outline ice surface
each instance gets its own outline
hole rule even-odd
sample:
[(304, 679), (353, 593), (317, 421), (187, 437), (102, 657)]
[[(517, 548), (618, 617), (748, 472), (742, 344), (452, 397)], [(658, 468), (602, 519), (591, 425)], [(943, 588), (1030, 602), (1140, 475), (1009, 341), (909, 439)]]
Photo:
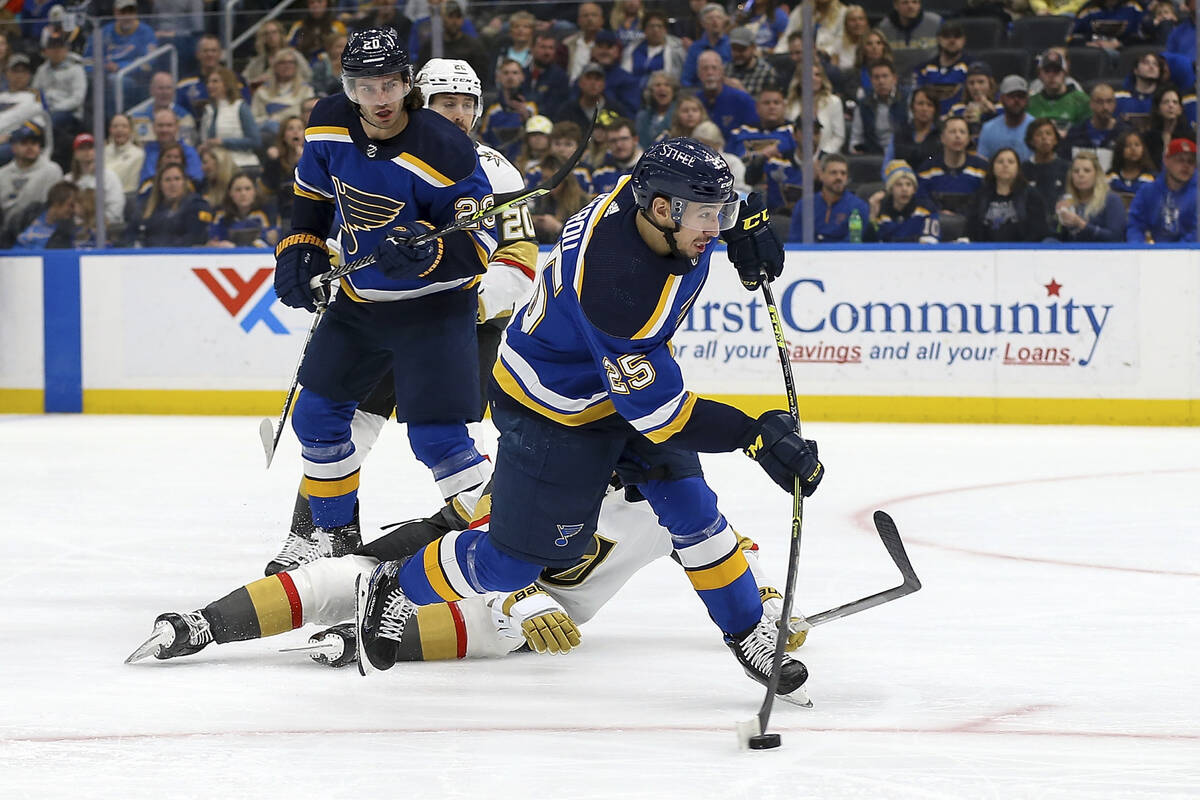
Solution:
[[(666, 559), (644, 570), (584, 631), (584, 647), (566, 657), (513, 656), (501, 661), (407, 664), (370, 678), (324, 668), (276, 648), (303, 643), (311, 631), (210, 648), (190, 659), (122, 665), (162, 610), (192, 610), (259, 576), (286, 531), (299, 472), (297, 445), (288, 433), (272, 469), (264, 473), (255, 419), (162, 417), (0, 416), (3, 446), (0, 601), (0, 797), (440, 797), (935, 798), (1200, 797), (1200, 591), (1200, 429), (858, 425), (809, 424), (805, 434), (819, 438), (829, 477), (806, 507), (798, 607), (812, 613), (894, 585), (900, 580), (870, 526), (870, 511), (882, 507), (894, 515), (925, 588), (917, 594), (814, 630), (800, 655), (810, 668), (811, 711), (778, 703), (771, 725), (785, 740), (778, 751), (737, 751), (734, 724), (755, 714), (762, 691), (741, 674), (676, 565)], [(784, 573), (791, 501), (738, 453), (704, 460), (732, 524), (761, 543), (767, 568)], [(403, 432), (390, 425), (363, 469), (364, 527), (428, 514), (440, 504), (426, 472), (414, 464)]]

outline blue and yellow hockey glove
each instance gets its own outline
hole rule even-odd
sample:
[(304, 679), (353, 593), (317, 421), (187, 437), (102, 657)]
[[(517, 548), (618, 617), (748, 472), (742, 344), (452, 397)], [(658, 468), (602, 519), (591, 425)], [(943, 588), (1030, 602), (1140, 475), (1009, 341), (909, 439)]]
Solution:
[(383, 274), (395, 280), (408, 280), (426, 277), (440, 262), (444, 246), (440, 238), (419, 246), (414, 246), (409, 243), (416, 237), (429, 232), (434, 227), (424, 222), (413, 222), (399, 225), (377, 246), (373, 253), (378, 267)]
[(311, 279), (330, 270), (330, 258), (325, 241), (319, 236), (309, 233), (294, 233), (281, 240), (276, 248), (276, 263), (274, 286), (276, 294), (284, 305), (315, 311), (318, 304), (324, 305), (328, 298), (324, 284), (318, 289), (310, 289)]

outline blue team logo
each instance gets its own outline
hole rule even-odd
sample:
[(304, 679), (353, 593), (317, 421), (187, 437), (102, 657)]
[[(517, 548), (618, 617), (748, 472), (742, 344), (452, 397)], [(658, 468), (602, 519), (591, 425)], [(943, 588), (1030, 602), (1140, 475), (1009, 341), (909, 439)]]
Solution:
[(564, 525), (560, 524), (556, 526), (559, 532), (559, 536), (555, 541), (555, 545), (559, 547), (564, 547), (568, 545), (570, 538), (578, 534), (584, 528), (584, 524), (568, 525)]
[(342, 223), (341, 229), (342, 233), (341, 240), (345, 256), (353, 256), (358, 252), (359, 246), (355, 233), (373, 230), (390, 226), (406, 203), (388, 197), (364, 191), (345, 183), (334, 175), (332, 179)]

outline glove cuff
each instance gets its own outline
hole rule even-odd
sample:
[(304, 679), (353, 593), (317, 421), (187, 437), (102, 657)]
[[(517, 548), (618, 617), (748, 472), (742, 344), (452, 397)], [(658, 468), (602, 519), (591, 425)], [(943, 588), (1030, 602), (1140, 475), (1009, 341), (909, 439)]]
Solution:
[(318, 247), (323, 251), (327, 251), (327, 246), (325, 240), (318, 236), (310, 233), (295, 233), (286, 237), (278, 243), (274, 252), (277, 257), (285, 250), (290, 247), (301, 244), (306, 244)]

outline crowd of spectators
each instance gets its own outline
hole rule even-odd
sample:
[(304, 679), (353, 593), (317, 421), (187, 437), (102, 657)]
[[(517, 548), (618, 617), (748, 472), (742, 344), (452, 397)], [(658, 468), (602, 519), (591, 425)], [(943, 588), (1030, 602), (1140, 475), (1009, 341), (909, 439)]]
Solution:
[[(804, 46), (802, 9), (771, 0), (731, 6), (696, 0), (541, 3), (516, 11), (514, 5), (461, 0), (318, 0), (262, 23), (228, 67), (214, 4), (199, 0), (100, 0), (81, 6), (16, 0), (0, 14), (0, 247), (193, 246), (270, 246), (289, 223), (293, 169), (303, 150), (305, 121), (318, 99), (341, 90), (340, 57), (349, 31), (382, 25), (396, 27), (418, 67), (433, 53), (434, 17), (440, 19), (442, 55), (471, 62), (486, 88), (479, 138), (507, 155), (532, 183), (559, 168), (577, 147), (594, 113), (600, 121), (575, 177), (535, 202), (531, 212), (540, 241), (553, 242), (567, 217), (630, 171), (646, 146), (663, 137), (690, 136), (713, 146), (729, 161), (739, 191), (763, 191), (777, 227), (791, 242), (802, 239), (802, 197), (813, 194), (817, 242), (1019, 242), (1194, 241), (1196, 237), (1196, 125), (1194, 0), (873, 0), (816, 0), (813, 87), (815, 177), (806, 184), (801, 168)], [(92, 68), (103, 65), (105, 142), (92, 138)], [(267, 0), (244, 0), (235, 33), (259, 21), (272, 4)], [(102, 187), (106, 241), (96, 241), (96, 186)], [(179, 75), (152, 53), (168, 43), (177, 51)], [(89, 12), (105, 19), (96, 36), (85, 21)], [(97, 147), (103, 147), (104, 174), (97, 171)]]

